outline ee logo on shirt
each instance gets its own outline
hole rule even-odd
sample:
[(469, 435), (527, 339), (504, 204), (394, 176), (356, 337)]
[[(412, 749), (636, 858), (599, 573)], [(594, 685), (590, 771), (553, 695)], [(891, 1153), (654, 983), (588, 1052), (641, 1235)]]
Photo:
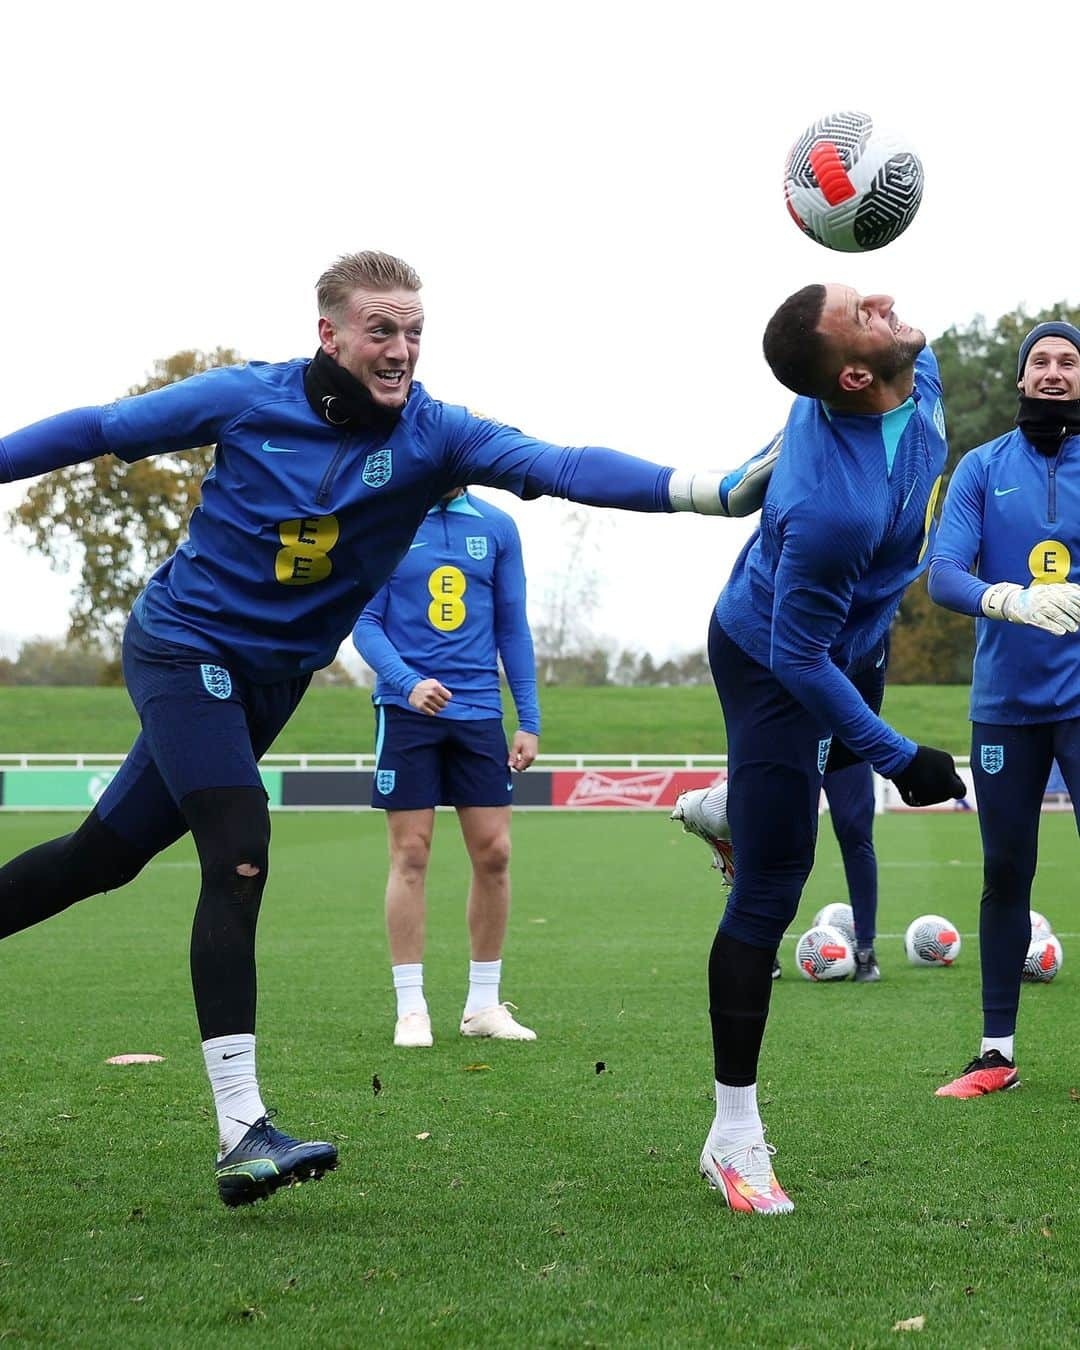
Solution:
[(277, 528), (283, 546), (275, 557), (275, 577), (280, 584), (298, 586), (312, 584), (325, 580), (332, 570), (332, 563), (328, 555), (338, 541), (340, 530), (336, 516), (308, 517), (281, 522)]
[(428, 618), (433, 627), (441, 631), (448, 632), (458, 629), (465, 622), (467, 610), (462, 598), (467, 588), (466, 578), (460, 569), (451, 565), (444, 565), (435, 569), (428, 578), (428, 590), (432, 597), (428, 610)]
[(1028, 566), (1033, 580), (1032, 584), (1049, 584), (1067, 581), (1071, 568), (1071, 556), (1067, 547), (1061, 542), (1051, 539), (1041, 541), (1034, 546), (1028, 555)]

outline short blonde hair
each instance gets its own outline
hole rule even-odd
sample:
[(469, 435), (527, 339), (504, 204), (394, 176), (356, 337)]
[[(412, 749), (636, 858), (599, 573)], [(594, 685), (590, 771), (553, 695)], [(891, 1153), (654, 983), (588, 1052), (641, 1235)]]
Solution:
[(381, 291), (400, 289), (419, 292), (422, 283), (416, 271), (407, 263), (392, 255), (373, 249), (340, 256), (322, 275), (317, 282), (317, 297), (320, 315), (340, 320), (351, 295), (359, 288)]

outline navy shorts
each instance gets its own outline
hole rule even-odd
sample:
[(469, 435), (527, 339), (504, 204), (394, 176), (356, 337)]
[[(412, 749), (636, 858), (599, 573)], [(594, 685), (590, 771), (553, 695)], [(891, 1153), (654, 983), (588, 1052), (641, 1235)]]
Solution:
[(822, 778), (831, 743), (830, 729), (793, 698), (770, 671), (753, 660), (722, 630), (714, 615), (709, 630), (709, 659), (727, 730), (729, 775), (728, 818), (736, 860), (734, 883), (719, 930), (752, 946), (775, 950), (797, 910), (803, 887), (813, 866)]
[(255, 685), (223, 663), (220, 657), (152, 637), (132, 618), (127, 625), (123, 645), (123, 669), (128, 692), (140, 717), (142, 732), (96, 805), (99, 817), (130, 843), (154, 854), (187, 831), (178, 804), (191, 792), (209, 788), (262, 786), (257, 764), (294, 711), (310, 680), (310, 675), (268, 685)]
[(418, 810), (440, 805), (465, 806), (506, 806), (512, 803), (513, 786), (506, 741), (501, 719), (453, 720), (440, 715), (432, 716), (390, 705), (376, 707), (376, 767), (372, 789), (371, 807), (389, 810)]

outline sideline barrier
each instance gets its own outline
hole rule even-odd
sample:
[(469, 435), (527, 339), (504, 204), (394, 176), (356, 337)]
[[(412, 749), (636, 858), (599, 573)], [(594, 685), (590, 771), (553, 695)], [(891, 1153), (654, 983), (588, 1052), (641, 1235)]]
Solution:
[[(726, 755), (563, 755), (541, 754), (528, 772), (514, 776), (514, 809), (628, 810), (670, 810), (680, 792), (717, 783), (726, 776)], [(62, 755), (0, 754), (0, 811), (88, 810), (95, 804), (123, 761), (123, 754), (77, 754)], [(366, 754), (316, 755), (268, 755), (260, 762), (260, 770), (272, 810), (368, 810), (376, 757)], [(1055, 764), (1044, 799), (1043, 810), (1071, 810), (1069, 793)], [(875, 810), (909, 812), (892, 783), (875, 775)], [(975, 810), (970, 765), (966, 757), (957, 759), (958, 771), (969, 787), (969, 800), (925, 809), (937, 811)], [(822, 794), (822, 809), (828, 809)]]

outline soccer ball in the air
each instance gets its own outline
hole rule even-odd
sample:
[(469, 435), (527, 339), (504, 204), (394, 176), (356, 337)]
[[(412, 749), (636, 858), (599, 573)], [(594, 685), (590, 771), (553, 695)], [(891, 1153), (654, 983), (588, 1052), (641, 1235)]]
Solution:
[(938, 915), (924, 915), (913, 920), (906, 930), (905, 947), (908, 959), (912, 964), (920, 966), (949, 966), (956, 960), (961, 948), (960, 934), (948, 920)]
[(803, 977), (812, 981), (845, 979), (854, 972), (854, 955), (852, 946), (839, 929), (826, 925), (813, 927), (802, 935), (796, 945), (795, 957), (798, 968)]
[(855, 930), (853, 910), (850, 904), (837, 902), (825, 906), (816, 914), (813, 921), (814, 927), (829, 926), (836, 928), (843, 934), (853, 948), (855, 943)]
[(1046, 937), (1034, 938), (1029, 946), (1022, 973), (1022, 979), (1027, 982), (1050, 982), (1060, 970), (1063, 960), (1063, 952), (1059, 939), (1052, 935)]
[(868, 113), (840, 112), (820, 118), (802, 133), (789, 151), (784, 180), (787, 209), (800, 229), (821, 245), (843, 252), (861, 252), (881, 248), (896, 239), (910, 225), (920, 206), (925, 176), (920, 159), (902, 135), (878, 127)]
[(1048, 919), (1038, 911), (1030, 910), (1031, 938), (1033, 942), (1038, 939), (1052, 937), (1052, 927)]

